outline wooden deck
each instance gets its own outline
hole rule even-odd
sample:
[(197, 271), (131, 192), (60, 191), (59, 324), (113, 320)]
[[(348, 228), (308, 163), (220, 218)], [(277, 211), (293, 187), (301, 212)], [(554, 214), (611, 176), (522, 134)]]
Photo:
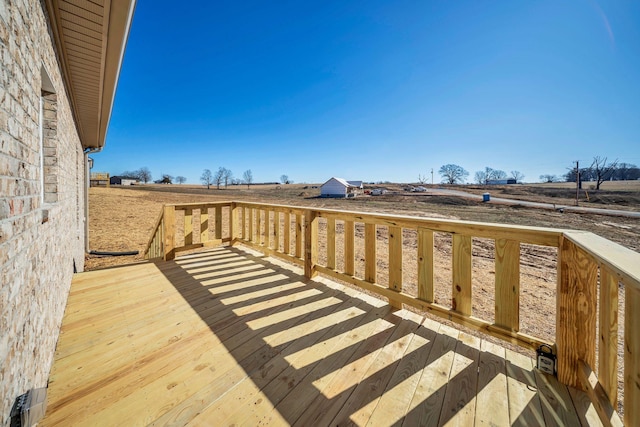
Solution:
[(226, 247), (182, 257), (170, 262), (148, 263), (79, 274), (74, 278), (50, 378), (47, 415), (40, 425), (120, 425), (297, 425), (301, 426), (356, 425), (386, 426), (393, 425), (601, 425), (586, 395), (534, 370), (531, 359), (405, 310), (394, 311), (385, 303), (324, 279), (306, 281), (301, 271), (236, 247)]

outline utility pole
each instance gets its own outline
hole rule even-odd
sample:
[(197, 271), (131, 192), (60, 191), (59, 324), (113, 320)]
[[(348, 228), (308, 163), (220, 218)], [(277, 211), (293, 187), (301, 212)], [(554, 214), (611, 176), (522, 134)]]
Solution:
[(576, 196), (575, 205), (578, 206), (578, 202), (580, 185), (580, 178), (579, 161), (576, 161)]
[(431, 168), (431, 183), (433, 187), (434, 181), (433, 175), (434, 173), (433, 168)]

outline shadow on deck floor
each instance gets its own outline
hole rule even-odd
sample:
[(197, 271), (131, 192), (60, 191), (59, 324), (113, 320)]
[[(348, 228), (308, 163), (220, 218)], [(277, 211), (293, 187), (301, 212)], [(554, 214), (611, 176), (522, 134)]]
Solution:
[(299, 270), (237, 247), (225, 247), (181, 257), (171, 262), (148, 263), (80, 274), (74, 278), (50, 380), (47, 416), (40, 425), (348, 425), (552, 425), (601, 425), (585, 394), (563, 386), (533, 368), (531, 359), (405, 310), (393, 311), (386, 303), (322, 278), (308, 281)]

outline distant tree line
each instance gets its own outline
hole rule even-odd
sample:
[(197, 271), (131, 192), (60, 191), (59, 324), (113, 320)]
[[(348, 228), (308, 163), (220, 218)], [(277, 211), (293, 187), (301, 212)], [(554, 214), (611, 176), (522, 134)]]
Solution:
[(640, 168), (634, 164), (619, 162), (616, 160), (609, 162), (607, 158), (596, 156), (590, 166), (582, 168), (578, 171), (575, 167), (569, 168), (567, 173), (563, 177), (566, 182), (577, 182), (579, 174), (579, 186), (584, 181), (596, 182), (596, 189), (600, 189), (601, 184), (605, 181), (611, 181), (636, 180), (640, 179)]

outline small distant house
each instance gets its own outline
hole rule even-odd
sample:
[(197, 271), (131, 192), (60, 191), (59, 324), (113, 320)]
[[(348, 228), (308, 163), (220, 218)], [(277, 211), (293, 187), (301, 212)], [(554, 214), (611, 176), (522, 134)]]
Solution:
[(517, 183), (516, 179), (510, 178), (508, 179), (497, 179), (487, 180), (486, 183), (488, 185), (506, 185), (515, 184)]
[(137, 179), (133, 178), (126, 177), (120, 176), (112, 176), (110, 179), (110, 184), (113, 185), (123, 185), (121, 186), (135, 185), (138, 183)]
[(332, 177), (321, 186), (321, 197), (355, 197), (359, 189), (362, 189), (362, 181), (348, 181), (342, 178)]

